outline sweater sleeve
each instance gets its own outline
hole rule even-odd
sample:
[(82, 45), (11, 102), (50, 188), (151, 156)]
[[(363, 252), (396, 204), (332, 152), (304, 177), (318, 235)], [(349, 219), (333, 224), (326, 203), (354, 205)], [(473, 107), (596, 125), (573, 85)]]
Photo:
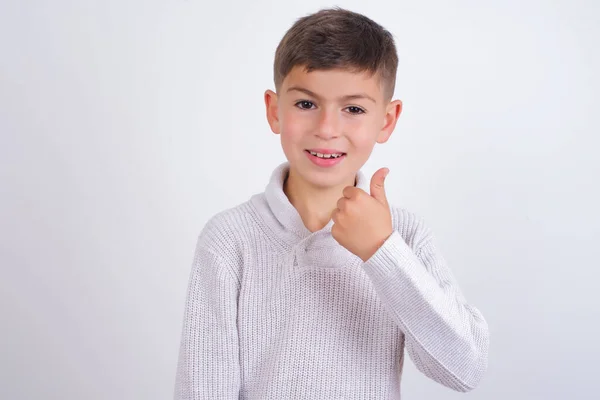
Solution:
[(457, 391), (466, 392), (476, 387), (487, 369), (489, 340), (488, 326), (481, 313), (474, 307), (468, 304), (460, 290), (456, 281), (430, 235), (423, 239), (415, 252), (407, 245), (398, 231), (394, 232), (369, 260), (365, 262), (363, 266), (382, 302), (405, 335), (405, 345), (408, 353), (418, 370), (437, 382)]
[(237, 315), (237, 306), (238, 284), (234, 274), (222, 257), (206, 249), (199, 240), (197, 245), (188, 287), (175, 384), (175, 400), (226, 399), (238, 399), (240, 386), (239, 345), (236, 319)]

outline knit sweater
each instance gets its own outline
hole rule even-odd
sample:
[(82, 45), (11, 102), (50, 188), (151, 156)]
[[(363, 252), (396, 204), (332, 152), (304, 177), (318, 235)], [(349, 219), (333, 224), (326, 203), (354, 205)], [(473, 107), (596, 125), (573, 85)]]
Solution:
[[(423, 219), (402, 208), (390, 205), (394, 232), (366, 263), (337, 243), (331, 234), (332, 220), (320, 231), (310, 232), (283, 191), (283, 184), (289, 170), (289, 163), (285, 162), (275, 169), (264, 192), (254, 195), (244, 203), (221, 212), (209, 219), (198, 238), (188, 287), (175, 387), (175, 399), (278, 399), (399, 399), (405, 349), (419, 371), (439, 383), (457, 391), (468, 391), (477, 386), (487, 368), (489, 339), (488, 326), (481, 313), (466, 301)], [(359, 170), (355, 185), (369, 193), (369, 181)]]

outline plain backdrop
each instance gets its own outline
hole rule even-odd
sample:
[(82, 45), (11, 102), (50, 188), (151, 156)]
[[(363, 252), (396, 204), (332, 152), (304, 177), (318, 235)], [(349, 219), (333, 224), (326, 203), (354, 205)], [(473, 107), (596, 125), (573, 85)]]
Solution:
[(600, 3), (596, 1), (507, 0), (503, 1), (289, 1), (216, 2), (172, 0), (34, 1), (3, 0), (0, 6), (0, 399), (167, 399), (172, 397), (187, 284), (197, 236), (209, 217), (264, 190), (273, 169), (285, 159), (277, 136), (271, 133), (265, 118), (263, 92), (272, 88), (272, 60), (279, 40), (297, 18), (335, 4), (369, 16), (395, 34), (399, 55), (396, 97), (404, 101), (404, 110), (390, 142), (377, 146), (364, 171), (369, 175), (384, 165), (392, 170), (386, 181), (388, 198), (427, 219), (469, 302), (483, 311), (492, 332), (488, 373), (478, 388), (467, 394), (456, 393), (422, 376), (407, 357), (403, 383), (403, 399), (597, 399), (599, 344), (600, 177), (599, 140)]

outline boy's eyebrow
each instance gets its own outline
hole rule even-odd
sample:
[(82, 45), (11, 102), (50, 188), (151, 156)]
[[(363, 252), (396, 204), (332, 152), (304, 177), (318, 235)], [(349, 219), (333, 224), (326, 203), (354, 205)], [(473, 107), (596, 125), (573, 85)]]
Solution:
[[(374, 104), (377, 101), (370, 96), (364, 93), (360, 93), (358, 94), (354, 94), (343, 96), (339, 99), (342, 100), (363, 99), (361, 98), (367, 99), (373, 102)], [(318, 99), (320, 98), (317, 94), (305, 88), (304, 88), (297, 86), (293, 86), (289, 88), (288, 87), (287, 92), (294, 91), (299, 91)]]

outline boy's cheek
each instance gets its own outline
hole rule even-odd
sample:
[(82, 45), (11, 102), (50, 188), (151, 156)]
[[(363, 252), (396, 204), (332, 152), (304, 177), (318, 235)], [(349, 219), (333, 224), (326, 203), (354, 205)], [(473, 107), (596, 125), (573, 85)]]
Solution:
[(310, 132), (311, 123), (304, 118), (287, 117), (281, 121), (281, 128), (282, 132), (288, 137), (292, 139), (297, 139), (302, 137), (306, 132)]

